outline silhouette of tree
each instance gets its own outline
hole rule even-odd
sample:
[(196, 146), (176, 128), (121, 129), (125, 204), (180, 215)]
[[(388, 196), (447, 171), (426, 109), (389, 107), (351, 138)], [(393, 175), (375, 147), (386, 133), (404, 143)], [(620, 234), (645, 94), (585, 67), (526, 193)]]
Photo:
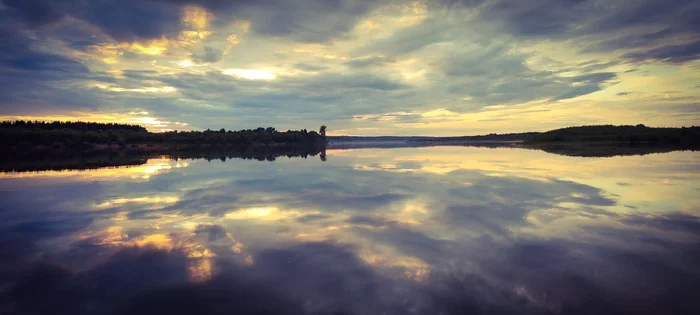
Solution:
[(325, 138), (326, 136), (326, 131), (327, 127), (324, 125), (322, 125), (319, 130), (319, 134), (323, 137)]

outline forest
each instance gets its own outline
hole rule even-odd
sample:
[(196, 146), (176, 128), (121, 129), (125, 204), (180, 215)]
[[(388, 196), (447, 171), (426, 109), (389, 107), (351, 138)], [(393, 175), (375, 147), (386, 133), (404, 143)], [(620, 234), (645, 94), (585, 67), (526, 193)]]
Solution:
[(649, 127), (640, 124), (635, 126), (629, 125), (624, 126), (604, 125), (598, 125), (571, 127), (563, 128), (536, 134), (525, 140), (525, 144), (570, 143), (587, 144), (601, 144), (650, 145), (657, 145), (680, 146), (690, 148), (700, 146), (700, 127), (664, 128), (659, 128)]
[(5, 150), (19, 151), (31, 150), (92, 149), (118, 149), (154, 151), (167, 149), (228, 148), (240, 151), (253, 147), (297, 148), (304, 147), (316, 148), (325, 146), (325, 125), (320, 129), (324, 135), (316, 131), (298, 130), (279, 131), (272, 127), (240, 130), (236, 131), (222, 129), (218, 130), (192, 131), (174, 131), (159, 133), (148, 132), (143, 126), (123, 124), (83, 122), (59, 122), (25, 121), (20, 120), (0, 122), (0, 146)]

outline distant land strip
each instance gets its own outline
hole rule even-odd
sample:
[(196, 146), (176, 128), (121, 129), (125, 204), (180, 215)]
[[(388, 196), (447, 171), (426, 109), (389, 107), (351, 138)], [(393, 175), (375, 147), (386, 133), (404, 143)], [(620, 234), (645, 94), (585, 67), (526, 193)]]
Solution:
[(680, 150), (700, 150), (700, 127), (662, 128), (648, 127), (640, 124), (624, 126), (604, 125), (580, 126), (563, 128), (545, 132), (533, 132), (498, 134), (494, 133), (485, 135), (444, 137), (410, 136), (406, 137), (392, 136), (363, 137), (359, 136), (340, 136), (328, 137), (329, 148), (349, 149), (354, 148), (387, 148), (407, 146), (417, 147), (436, 146), (468, 146), (491, 147), (505, 147), (535, 149), (562, 155), (589, 157), (603, 157), (623, 155), (638, 155), (668, 152)]
[(322, 161), (326, 160), (325, 149), (387, 148), (410, 147), (453, 146), (503, 147), (533, 149), (563, 155), (589, 157), (601, 157), (623, 155), (637, 155), (685, 150), (700, 150), (700, 127), (664, 128), (647, 127), (643, 125), (625, 126), (602, 125), (570, 127), (544, 132), (533, 132), (450, 137), (403, 136), (382, 136), (374, 137), (352, 136), (325, 136), (325, 125), (318, 132), (303, 130), (281, 132), (271, 127), (234, 131), (222, 129), (216, 130), (152, 133), (141, 126), (133, 125), (80, 122), (0, 121), (0, 172), (16, 172), (50, 170), (81, 169), (143, 164), (150, 158), (165, 156), (176, 158), (222, 160), (237, 158), (273, 161), (279, 157), (304, 157), (320, 155)]

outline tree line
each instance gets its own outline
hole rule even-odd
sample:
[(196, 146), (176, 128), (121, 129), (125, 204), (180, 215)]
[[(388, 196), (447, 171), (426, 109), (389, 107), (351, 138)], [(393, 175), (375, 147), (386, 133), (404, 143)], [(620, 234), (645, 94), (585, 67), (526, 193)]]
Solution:
[(138, 125), (111, 123), (105, 123), (73, 121), (53, 121), (49, 122), (43, 121), (32, 121), (16, 120), (14, 121), (6, 121), (0, 122), (0, 129), (27, 129), (50, 130), (56, 130), (65, 129), (87, 131), (122, 131), (143, 132), (147, 132), (146, 128)]
[(696, 146), (700, 145), (700, 127), (664, 128), (653, 128), (640, 124), (635, 126), (629, 125), (624, 126), (604, 125), (598, 125), (571, 127), (554, 130), (534, 135), (525, 141), (527, 143), (599, 143), (622, 144), (641, 144), (664, 145), (687, 146)]
[[(325, 137), (316, 131), (296, 130), (279, 131), (272, 127), (240, 130), (236, 131), (223, 129), (218, 130), (192, 131), (174, 131), (159, 133), (148, 132), (144, 127), (135, 125), (108, 123), (80, 122), (59, 122), (25, 121), (20, 120), (0, 122), (0, 146), (18, 149), (37, 147), (84, 149), (100, 145), (119, 146), (129, 148), (135, 148), (145, 145), (150, 146), (161, 145), (191, 147), (206, 146), (243, 148), (254, 146), (316, 146), (325, 144)], [(322, 130), (325, 134), (325, 125)]]

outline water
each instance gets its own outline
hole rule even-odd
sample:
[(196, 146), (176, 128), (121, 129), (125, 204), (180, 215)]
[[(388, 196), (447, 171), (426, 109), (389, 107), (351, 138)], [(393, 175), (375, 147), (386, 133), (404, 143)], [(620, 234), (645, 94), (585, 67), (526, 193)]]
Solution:
[(700, 312), (700, 152), (682, 152), (606, 158), (569, 157), (532, 150), (502, 148), (432, 147), (346, 150), (328, 150), (325, 163), (318, 158), (279, 158), (274, 162), (232, 159), (223, 161), (150, 159), (145, 165), (77, 171), (55, 171), (0, 174), (0, 313), (107, 313), (356, 314), (611, 314), (615, 313), (690, 314)]

